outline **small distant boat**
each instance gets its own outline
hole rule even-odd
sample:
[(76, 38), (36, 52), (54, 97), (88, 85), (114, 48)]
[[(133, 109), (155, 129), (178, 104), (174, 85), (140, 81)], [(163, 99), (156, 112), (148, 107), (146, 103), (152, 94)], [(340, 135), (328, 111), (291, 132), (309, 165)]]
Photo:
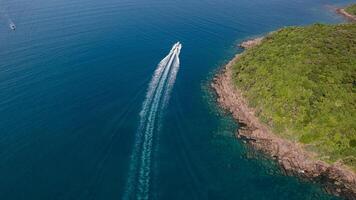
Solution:
[(12, 23), (10, 25), (10, 29), (14, 31), (15, 29), (16, 31), (16, 25)]

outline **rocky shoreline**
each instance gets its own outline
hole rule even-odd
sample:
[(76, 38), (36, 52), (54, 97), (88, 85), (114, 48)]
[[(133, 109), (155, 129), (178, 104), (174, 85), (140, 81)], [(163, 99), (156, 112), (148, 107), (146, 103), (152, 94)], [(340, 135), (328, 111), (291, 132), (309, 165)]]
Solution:
[(239, 45), (241, 48), (248, 49), (260, 44), (262, 41), (264, 37), (260, 37), (252, 39), (245, 41), (244, 41)]
[[(212, 87), (216, 91), (218, 104), (227, 111), (231, 113), (234, 118), (238, 121), (241, 127), (238, 131), (237, 137), (243, 140), (256, 149), (263, 152), (278, 162), (287, 175), (297, 176), (302, 178), (320, 183), (323, 185), (326, 191), (335, 195), (344, 197), (345, 199), (356, 200), (356, 174), (350, 169), (340, 163), (330, 164), (319, 160), (311, 153), (306, 151), (301, 144), (283, 139), (274, 134), (267, 126), (259, 121), (255, 114), (255, 110), (249, 107), (247, 102), (239, 89), (235, 87), (232, 78), (232, 67), (234, 63), (238, 62), (240, 55), (236, 55), (216, 76), (213, 80)], [(245, 48), (250, 48), (261, 43), (262, 39), (258, 38), (253, 40), (247, 41), (240, 45)]]
[(338, 8), (340, 9), (336, 9), (336, 11), (337, 13), (342, 15), (347, 18), (347, 19), (351, 21), (356, 22), (356, 16), (353, 15), (348, 13), (349, 12), (344, 11), (346, 10), (344, 9)]

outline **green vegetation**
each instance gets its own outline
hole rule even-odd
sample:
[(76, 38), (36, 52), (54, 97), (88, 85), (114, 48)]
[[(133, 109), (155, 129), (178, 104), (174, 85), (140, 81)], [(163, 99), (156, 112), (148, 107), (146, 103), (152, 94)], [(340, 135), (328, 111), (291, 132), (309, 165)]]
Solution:
[(308, 27), (291, 27), (282, 29), (269, 35), (263, 40), (261, 45), (251, 48), (243, 53), (233, 69), (235, 83), (243, 91), (243, 95), (249, 100), (250, 106), (256, 108), (259, 119), (270, 126), (276, 133), (285, 138), (306, 144), (307, 149), (317, 152), (321, 159), (330, 162), (334, 162), (339, 160), (356, 170), (356, 24), (328, 25), (316, 24)]
[(355, 16), (356, 16), (356, 4), (353, 4), (345, 8), (345, 10), (346, 12)]

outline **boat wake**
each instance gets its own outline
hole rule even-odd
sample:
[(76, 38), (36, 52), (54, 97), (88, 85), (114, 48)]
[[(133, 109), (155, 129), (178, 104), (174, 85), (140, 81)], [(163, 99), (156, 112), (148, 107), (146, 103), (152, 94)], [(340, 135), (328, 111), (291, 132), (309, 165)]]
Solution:
[(149, 194), (151, 178), (151, 173), (154, 144), (157, 140), (157, 134), (160, 128), (160, 124), (163, 112), (168, 103), (170, 96), (180, 65), (179, 56), (182, 46), (178, 41), (172, 48), (167, 56), (161, 60), (156, 69), (149, 84), (145, 99), (143, 103), (141, 112), (140, 113), (140, 121), (135, 138), (135, 142), (131, 158), (127, 181), (125, 191), (123, 198), (124, 200), (133, 199), (149, 199)]
[(11, 30), (15, 30), (16, 28), (16, 26), (14, 22), (13, 21), (5, 11), (1, 9), (0, 12), (0, 19), (3, 18), (6, 20), (8, 25)]

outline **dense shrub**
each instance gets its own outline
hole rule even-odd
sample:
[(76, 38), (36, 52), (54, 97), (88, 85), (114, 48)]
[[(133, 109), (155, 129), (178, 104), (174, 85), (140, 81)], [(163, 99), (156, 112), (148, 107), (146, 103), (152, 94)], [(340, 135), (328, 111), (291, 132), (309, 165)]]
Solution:
[(301, 142), (310, 150), (317, 151), (322, 159), (332, 162), (340, 160), (356, 169), (356, 32), (356, 24), (330, 25), (316, 24), (308, 27), (291, 27), (282, 29), (267, 36), (260, 45), (246, 51), (242, 55), (239, 61), (234, 66), (234, 80), (237, 86), (243, 91), (243, 95), (249, 100), (250, 105), (262, 111), (257, 114), (262, 121), (270, 126), (276, 133), (285, 138)]
[(356, 16), (356, 4), (353, 4), (345, 8), (345, 11), (348, 13)]

